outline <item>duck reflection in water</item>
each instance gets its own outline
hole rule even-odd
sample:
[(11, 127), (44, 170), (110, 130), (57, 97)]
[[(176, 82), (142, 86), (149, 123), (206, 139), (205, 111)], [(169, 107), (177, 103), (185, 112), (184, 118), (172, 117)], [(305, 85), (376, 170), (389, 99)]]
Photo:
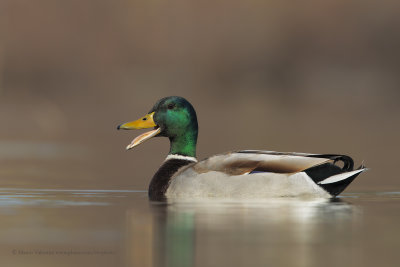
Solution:
[(315, 254), (315, 246), (321, 245), (328, 246), (332, 249), (330, 253), (338, 253), (345, 250), (351, 239), (351, 231), (357, 213), (355, 207), (339, 199), (294, 199), (281, 198), (277, 199), (241, 201), (229, 200), (190, 201), (176, 200), (166, 200), (162, 202), (150, 202), (153, 216), (151, 220), (152, 232), (151, 252), (148, 253), (150, 265), (158, 266), (264, 266), (268, 263), (302, 266), (311, 266), (308, 264), (323, 263), (323, 253), (319, 256)]

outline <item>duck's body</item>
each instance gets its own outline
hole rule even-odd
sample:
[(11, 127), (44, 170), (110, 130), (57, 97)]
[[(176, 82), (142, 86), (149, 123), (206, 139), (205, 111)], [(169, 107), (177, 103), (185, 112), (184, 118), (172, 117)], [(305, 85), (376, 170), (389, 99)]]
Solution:
[[(298, 196), (329, 197), (335, 196), (342, 192), (365, 168), (363, 166), (353, 171), (353, 161), (350, 157), (343, 155), (321, 154), (287, 153), (268, 151), (247, 150), (227, 153), (213, 156), (199, 162), (195, 157), (198, 126), (196, 115), (193, 108), (188, 101), (180, 97), (168, 97), (160, 100), (146, 116), (134, 122), (124, 124), (117, 127), (124, 129), (137, 129), (155, 127), (154, 130), (137, 137), (127, 148), (127, 150), (154, 136), (164, 136), (169, 137), (171, 144), (170, 153), (162, 165), (153, 177), (149, 187), (149, 198), (157, 200), (165, 197), (174, 198), (194, 198), (211, 197), (234, 198), (300, 197)], [(334, 164), (341, 161), (344, 167), (339, 167)]]
[[(335, 196), (343, 191), (363, 169), (352, 170), (353, 162), (349, 157), (338, 155), (322, 155), (291, 153), (281, 153), (269, 151), (239, 151), (214, 156), (199, 162), (194, 158), (171, 155), (167, 158), (153, 178), (149, 190), (149, 196), (153, 199), (163, 198), (165, 196), (172, 198), (194, 198), (211, 197), (234, 198), (298, 197), (302, 196), (325, 197)], [(344, 161), (344, 167), (340, 168), (332, 163), (336, 161)]]

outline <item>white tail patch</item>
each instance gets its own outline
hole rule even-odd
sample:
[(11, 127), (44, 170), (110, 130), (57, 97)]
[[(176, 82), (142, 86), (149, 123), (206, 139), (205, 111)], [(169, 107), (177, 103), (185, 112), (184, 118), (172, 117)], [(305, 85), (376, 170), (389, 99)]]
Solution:
[(318, 183), (319, 184), (326, 184), (335, 183), (339, 181), (344, 180), (352, 176), (362, 172), (366, 170), (365, 168), (357, 170), (356, 170), (339, 174), (337, 175), (332, 176)]

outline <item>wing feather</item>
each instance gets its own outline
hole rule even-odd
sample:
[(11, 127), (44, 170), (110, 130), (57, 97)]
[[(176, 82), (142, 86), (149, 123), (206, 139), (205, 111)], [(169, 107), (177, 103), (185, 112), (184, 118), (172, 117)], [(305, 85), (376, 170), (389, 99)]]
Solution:
[(256, 171), (278, 173), (293, 173), (302, 171), (311, 167), (335, 160), (335, 158), (321, 156), (319, 158), (317, 154), (293, 153), (287, 153), (268, 151), (253, 151), (246, 150), (242, 151), (232, 152), (213, 156), (197, 163), (192, 166), (193, 170), (199, 173), (204, 173), (210, 171), (216, 171), (223, 172), (230, 175), (240, 175)]

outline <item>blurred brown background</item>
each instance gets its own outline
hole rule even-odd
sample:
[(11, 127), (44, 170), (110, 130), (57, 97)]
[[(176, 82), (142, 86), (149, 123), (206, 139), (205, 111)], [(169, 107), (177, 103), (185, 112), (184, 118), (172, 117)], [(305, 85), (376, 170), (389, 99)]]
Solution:
[(200, 127), (198, 158), (226, 151), (240, 149), (259, 149), (321, 153), (342, 153), (354, 156), (358, 165), (363, 161), (371, 169), (352, 184), (349, 190), (398, 190), (400, 182), (395, 171), (398, 164), (399, 137), (400, 33), (399, 1), (336, 0), (332, 1), (191, 1), (67, 0), (0, 0), (0, 187), (17, 187), (111, 189), (146, 189), (151, 177), (168, 152), (168, 140), (156, 138), (127, 153), (123, 148), (141, 132), (115, 131), (119, 123), (135, 119), (146, 113), (159, 98), (170, 95), (180, 95), (190, 100), (197, 110)]

